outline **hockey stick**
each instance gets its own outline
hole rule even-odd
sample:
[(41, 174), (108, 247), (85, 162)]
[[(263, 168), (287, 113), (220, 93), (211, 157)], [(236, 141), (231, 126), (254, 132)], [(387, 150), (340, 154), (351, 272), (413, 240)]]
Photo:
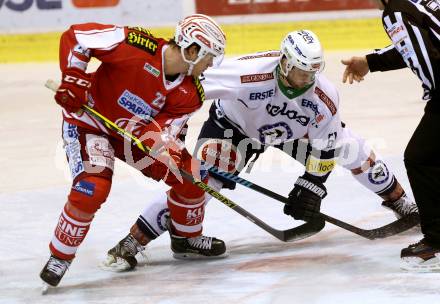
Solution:
[[(184, 178), (200, 188), (204, 191), (209, 194), (228, 207), (232, 209), (278, 239), (285, 242), (290, 241), (295, 241), (303, 239), (315, 234), (324, 228), (325, 222), (323, 221), (311, 222), (305, 223), (299, 226), (286, 230), (278, 230), (270, 226), (223, 195), (202, 181), (197, 179), (191, 174), (182, 169), (178, 169), (180, 173)], [(133, 142), (139, 149), (147, 154), (150, 154), (151, 148), (142, 143), (140, 140), (129, 132), (121, 128), (95, 110), (86, 105), (82, 105), (82, 109), (97, 120), (104, 124), (106, 128), (115, 132), (127, 140)], [(53, 91), (57, 91), (58, 84), (52, 80), (48, 80), (45, 85), (45, 86)]]
[[(371, 240), (389, 237), (407, 230), (419, 224), (420, 220), (418, 214), (412, 214), (408, 215), (388, 224), (378, 228), (372, 229), (362, 229), (322, 213), (320, 213), (320, 217), (324, 220), (346, 230)], [(211, 167), (209, 170), (212, 174), (220, 176), (240, 184), (281, 202), (286, 204), (289, 199), (266, 188), (262, 187), (242, 178), (230, 173), (222, 171), (215, 167)]]

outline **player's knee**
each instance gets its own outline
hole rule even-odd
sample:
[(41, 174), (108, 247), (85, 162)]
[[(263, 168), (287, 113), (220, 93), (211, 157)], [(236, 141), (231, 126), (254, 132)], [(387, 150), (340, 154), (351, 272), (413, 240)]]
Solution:
[(106, 200), (110, 191), (111, 185), (111, 180), (102, 177), (96, 176), (88, 176), (84, 178), (79, 180), (72, 186), (71, 191), (68, 197), (69, 203), (73, 208), (81, 212), (88, 214), (94, 214)]
[(351, 169), (350, 170), (353, 175), (358, 175), (368, 171), (375, 165), (376, 156), (373, 151), (369, 154), (371, 155), (365, 160), (361, 160), (357, 161), (358, 167)]

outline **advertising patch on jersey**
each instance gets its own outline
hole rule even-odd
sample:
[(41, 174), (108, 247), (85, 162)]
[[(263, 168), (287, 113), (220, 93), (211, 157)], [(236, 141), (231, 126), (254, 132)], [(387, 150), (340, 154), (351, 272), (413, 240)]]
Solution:
[(151, 65), (152, 64), (146, 63), (145, 62), (144, 69), (145, 70), (152, 75), (157, 78), (158, 77), (160, 76), (160, 71), (156, 68)]
[(333, 133), (328, 134), (328, 139), (326, 149), (331, 149), (335, 147), (336, 146), (337, 132), (333, 132)]
[(271, 90), (268, 90), (260, 92), (251, 92), (249, 96), (249, 100), (254, 100), (252, 101), (259, 100), (264, 100), (268, 98), (273, 97), (275, 94), (275, 90), (273, 89), (269, 89)]
[(319, 115), (318, 105), (312, 101), (306, 99), (302, 99), (301, 105), (306, 108), (310, 108), (314, 112), (315, 116)]
[(134, 115), (135, 116), (141, 119), (148, 120), (157, 114), (157, 111), (155, 110), (141, 98), (127, 90), (125, 90), (118, 100), (118, 105)]
[(219, 139), (210, 139), (205, 142), (197, 152), (197, 157), (205, 162), (209, 166), (214, 166), (225, 172), (234, 173), (238, 167), (242, 160), (242, 156), (234, 145), (230, 141)]
[(386, 165), (380, 160), (379, 160), (375, 162), (374, 166), (370, 169), (368, 174), (368, 178), (370, 182), (377, 185), (382, 184), (388, 181), (390, 174), (388, 169)]
[(264, 125), (258, 129), (259, 133), (259, 138), (260, 142), (264, 144), (275, 145), (280, 144), (287, 140), (291, 139), (293, 136), (293, 132), (287, 123), (283, 122), (277, 122), (279, 123)]
[(272, 72), (269, 73), (255, 74), (241, 75), (240, 77), (241, 83), (247, 83), (260, 82), (269, 80), (274, 79), (274, 73)]
[(65, 147), (66, 154), (67, 156), (72, 179), (75, 179), (78, 175), (84, 171), (83, 159), (81, 155), (81, 145), (79, 141), (79, 135), (77, 130), (77, 126), (72, 124), (64, 123), (63, 126), (63, 136)]
[(85, 58), (90, 58), (90, 53), (91, 53), (90, 49), (83, 48), (80, 44), (76, 44), (73, 49), (73, 52), (80, 55), (87, 57)]
[(407, 61), (414, 55), (414, 52), (412, 48), (411, 49), (402, 42), (402, 43), (396, 46), (396, 48), (399, 52), (404, 60)]
[(322, 114), (317, 115), (311, 122), (311, 125), (316, 128), (320, 127), (319, 126), (319, 123), (325, 119), (325, 116)]
[(276, 104), (267, 103), (266, 108), (267, 113), (272, 116), (275, 117), (279, 115), (281, 116), (285, 116), (289, 119), (291, 120), (295, 120), (300, 124), (303, 126), (307, 126), (310, 121), (310, 117), (304, 115), (300, 115), (297, 111), (292, 109), (290, 110), (287, 109), (288, 105), (286, 102), (283, 102), (283, 106), (281, 107), (280, 105)]
[(126, 43), (149, 53), (152, 55), (155, 55), (158, 47), (158, 43), (153, 37), (148, 35), (148, 36), (140, 32), (136, 31), (129, 31), (126, 38)]
[(315, 88), (315, 93), (324, 103), (329, 109), (331, 113), (333, 116), (337, 113), (337, 109), (335, 105), (331, 99), (317, 86)]
[(312, 155), (308, 158), (306, 165), (306, 171), (310, 173), (326, 174), (333, 170), (333, 167), (334, 169), (336, 163), (334, 159), (328, 160), (324, 160), (316, 158)]
[(79, 192), (88, 196), (93, 196), (94, 194), (95, 189), (95, 185), (96, 184), (85, 181), (78, 181), (72, 188), (73, 190)]
[(405, 39), (409, 36), (408, 35), (403, 25), (401, 24), (393, 24), (388, 30), (387, 28), (387, 32), (391, 40), (396, 44)]
[(114, 150), (107, 138), (93, 134), (86, 134), (86, 149), (89, 156), (89, 161), (90, 165), (95, 166), (104, 167), (108, 168), (113, 171), (114, 167)]
[(259, 54), (258, 53), (254, 55), (249, 55), (238, 58), (238, 60), (247, 60), (259, 58), (270, 57), (278, 57), (280, 56), (280, 52), (278, 51), (274, 51), (272, 52), (267, 52)]

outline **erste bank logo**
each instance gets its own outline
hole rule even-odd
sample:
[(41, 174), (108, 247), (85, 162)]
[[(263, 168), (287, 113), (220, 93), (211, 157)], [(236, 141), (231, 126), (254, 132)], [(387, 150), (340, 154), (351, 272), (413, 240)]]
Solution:
[[(0, 9), (6, 8), (15, 11), (21, 12), (25, 11), (29, 9), (34, 5), (40, 10), (46, 10), (63, 9), (62, 0), (0, 0)], [(75, 8), (91, 8), (112, 7), (117, 6), (121, 0), (70, 0), (72, 4)]]

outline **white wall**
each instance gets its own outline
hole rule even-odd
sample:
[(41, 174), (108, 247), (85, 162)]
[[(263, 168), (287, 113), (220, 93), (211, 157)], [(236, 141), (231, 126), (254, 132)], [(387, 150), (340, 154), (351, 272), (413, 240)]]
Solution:
[(73, 5), (73, 0), (0, 0), (0, 33), (35, 32), (62, 30), (74, 23), (91, 22), (109, 23), (123, 25), (166, 26), (173, 25), (184, 16), (194, 12), (194, 0), (120, 0), (118, 5), (113, 7), (97, 8), (78, 8)]

